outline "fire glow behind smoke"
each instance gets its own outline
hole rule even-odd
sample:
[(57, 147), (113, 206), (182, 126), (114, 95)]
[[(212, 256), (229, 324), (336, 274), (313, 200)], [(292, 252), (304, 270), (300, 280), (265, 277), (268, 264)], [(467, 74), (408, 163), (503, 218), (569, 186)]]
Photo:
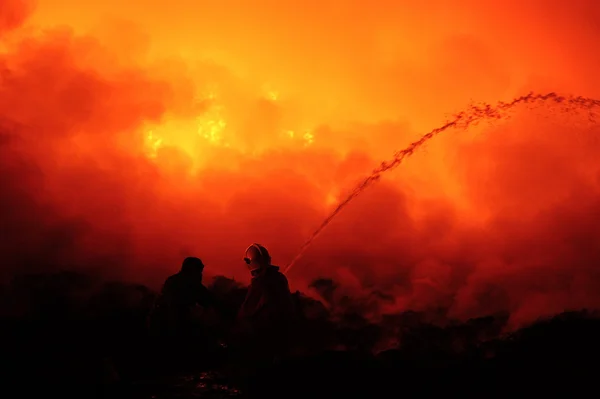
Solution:
[(404, 149), (396, 152), (392, 160), (384, 162), (351, 191), (349, 195), (345, 197), (309, 238), (301, 248), (299, 253), (286, 267), (285, 272), (287, 273), (308, 247), (341, 210), (374, 182), (378, 181), (383, 173), (393, 170), (401, 164), (405, 158), (411, 156), (414, 152), (433, 138), (449, 129), (461, 127), (466, 130), (484, 120), (494, 120), (505, 119), (514, 108), (523, 104), (541, 104), (549, 108), (555, 103), (563, 105), (562, 112), (576, 112), (587, 111), (591, 123), (595, 121), (596, 115), (593, 110), (600, 106), (600, 100), (590, 99), (581, 97), (569, 98), (552, 93), (542, 95), (531, 93), (517, 98), (507, 103), (501, 102), (494, 106), (484, 104), (480, 106), (472, 105), (466, 110), (455, 115), (453, 119), (427, 133)]
[[(175, 270), (183, 255), (200, 255), (213, 273), (247, 279), (241, 256), (248, 243), (261, 242), (272, 251), (275, 263), (287, 263), (319, 224), (373, 167), (472, 101), (509, 100), (531, 90), (543, 93), (551, 90), (599, 99), (598, 55), (591, 51), (600, 34), (593, 23), (600, 9), (595, 3), (575, 2), (561, 7), (539, 2), (503, 4), (502, 9), (467, 1), (451, 6), (428, 2), (426, 6), (392, 3), (370, 8), (332, 1), (303, 3), (301, 7), (266, 1), (238, 4), (183, 1), (168, 6), (158, 1), (92, 4), (42, 0), (27, 21), (28, 3), (10, 0), (0, 10), (0, 127), (1, 246), (5, 273), (76, 267), (152, 282)], [(369, 296), (372, 291), (384, 291), (396, 299), (381, 304), (383, 310), (446, 308), (453, 317), (470, 317), (501, 310), (510, 311), (516, 323), (571, 308), (600, 306), (598, 263), (599, 170), (597, 128), (586, 117), (523, 109), (512, 120), (438, 137), (412, 156), (410, 161), (359, 197), (333, 221), (291, 274), (292, 285), (303, 289), (314, 277), (334, 277), (352, 297)]]

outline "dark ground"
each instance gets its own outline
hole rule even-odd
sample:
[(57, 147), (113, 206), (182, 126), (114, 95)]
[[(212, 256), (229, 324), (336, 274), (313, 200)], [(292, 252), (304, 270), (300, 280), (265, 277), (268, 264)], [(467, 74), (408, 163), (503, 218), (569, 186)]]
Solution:
[[(336, 321), (320, 303), (297, 293), (296, 298), (301, 320), (297, 329), (295, 354), (278, 362), (258, 375), (245, 372), (232, 360), (226, 332), (231, 326), (235, 312), (245, 294), (245, 289), (225, 278), (217, 278), (210, 287), (231, 312), (220, 318), (205, 314), (209, 327), (203, 341), (211, 344), (201, 348), (173, 342), (163, 346), (150, 336), (146, 327), (147, 316), (154, 302), (155, 292), (136, 284), (100, 282), (83, 275), (66, 272), (48, 275), (22, 276), (2, 288), (2, 384), (8, 397), (145, 398), (149, 399), (176, 398), (260, 397), (305, 398), (348, 396), (355, 398), (456, 396), (507, 397), (531, 394), (549, 397), (579, 397), (596, 395), (600, 353), (600, 319), (586, 311), (567, 313), (537, 323), (507, 336), (500, 335), (508, 316), (501, 314), (459, 323), (446, 320), (433, 322), (431, 315), (411, 312), (390, 316), (378, 324), (371, 324), (355, 313), (337, 314)], [(398, 348), (377, 352), (382, 342), (401, 342)], [(323, 287), (331, 283), (324, 280), (316, 285)]]

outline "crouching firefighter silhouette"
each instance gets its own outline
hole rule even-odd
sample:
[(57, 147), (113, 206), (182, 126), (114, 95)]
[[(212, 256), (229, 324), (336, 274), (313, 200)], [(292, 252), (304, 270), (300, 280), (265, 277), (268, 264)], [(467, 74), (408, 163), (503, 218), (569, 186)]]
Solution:
[(165, 282), (153, 313), (153, 323), (160, 335), (172, 338), (193, 335), (195, 328), (195, 310), (196, 306), (206, 307), (211, 305), (210, 291), (202, 284), (204, 265), (201, 260), (195, 257), (184, 258), (181, 269), (178, 273), (168, 277)]
[(204, 264), (198, 257), (186, 257), (183, 262), (179, 272), (167, 278), (150, 317), (150, 329), (164, 355), (174, 362), (184, 364), (188, 358), (206, 355), (208, 350), (214, 345), (214, 340), (205, 322), (205, 316), (210, 308), (218, 308), (218, 305), (207, 288), (203, 284), (203, 278)]
[(245, 356), (249, 356), (253, 364), (271, 364), (276, 359), (285, 354), (287, 349), (289, 348), (292, 324), (294, 320), (294, 308), (287, 278), (279, 271), (279, 267), (272, 265), (270, 255), (266, 248), (259, 244), (253, 244), (246, 249), (244, 260), (252, 276), (251, 282), (244, 302), (238, 314), (238, 338), (242, 343), (242, 352)]

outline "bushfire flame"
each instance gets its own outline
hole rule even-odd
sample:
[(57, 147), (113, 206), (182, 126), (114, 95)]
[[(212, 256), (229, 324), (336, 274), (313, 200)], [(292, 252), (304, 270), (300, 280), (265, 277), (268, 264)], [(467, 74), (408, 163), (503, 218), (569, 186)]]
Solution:
[[(376, 7), (333, 0), (303, 2), (302, 8), (285, 2), (195, 2), (79, 2), (72, 0), (4, 0), (0, 12), (0, 213), (4, 278), (20, 272), (79, 267), (153, 284), (177, 268), (183, 255), (199, 255), (212, 273), (248, 279), (242, 259), (247, 244), (258, 241), (268, 247), (279, 265), (291, 261), (305, 240), (376, 166), (473, 102), (509, 101), (531, 91), (600, 98), (600, 53), (592, 51), (600, 36), (593, 22), (600, 18), (600, 6), (590, 0), (561, 3), (508, 1), (498, 5), (481, 2), (383, 2)], [(584, 112), (569, 115), (551, 110), (518, 108), (512, 119), (442, 134), (415, 152), (409, 161), (354, 200), (328, 227), (299, 261), (290, 278), (295, 288), (304, 289), (316, 277), (333, 277), (342, 286), (340, 293), (369, 298), (374, 291), (388, 293), (394, 300), (380, 300), (379, 311), (444, 309), (453, 317), (467, 318), (497, 311), (509, 311), (515, 325), (567, 309), (600, 307), (600, 234), (598, 230), (600, 169), (598, 128)]]

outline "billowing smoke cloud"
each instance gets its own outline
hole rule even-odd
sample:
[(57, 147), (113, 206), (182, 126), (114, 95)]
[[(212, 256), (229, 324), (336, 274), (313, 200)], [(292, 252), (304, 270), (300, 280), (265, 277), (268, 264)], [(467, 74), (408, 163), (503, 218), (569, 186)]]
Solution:
[[(600, 87), (596, 73), (600, 60), (592, 50), (600, 35), (593, 23), (600, 10), (592, 1), (559, 6), (538, 2), (503, 4), (502, 9), (478, 3), (410, 5), (352, 6), (344, 2), (308, 2), (300, 9), (277, 1), (241, 4), (182, 2), (176, 7), (159, 2), (123, 5), (40, 1), (37, 10), (26, 23), (28, 3), (11, 0), (0, 10), (0, 170), (3, 273), (79, 268), (153, 283), (176, 269), (183, 255), (200, 255), (213, 273), (247, 279), (241, 258), (248, 243), (261, 242), (272, 251), (275, 263), (286, 264), (341, 197), (376, 165), (471, 101), (509, 100), (530, 90), (600, 97)], [(333, 278), (339, 286), (333, 295), (354, 297), (369, 314), (406, 309), (446, 309), (449, 316), (461, 318), (508, 310), (516, 324), (567, 309), (599, 306), (599, 195), (598, 127), (584, 116), (568, 116), (552, 111), (521, 109), (512, 120), (441, 135), (359, 197), (317, 239), (289, 276), (293, 286), (304, 290), (316, 278)]]

